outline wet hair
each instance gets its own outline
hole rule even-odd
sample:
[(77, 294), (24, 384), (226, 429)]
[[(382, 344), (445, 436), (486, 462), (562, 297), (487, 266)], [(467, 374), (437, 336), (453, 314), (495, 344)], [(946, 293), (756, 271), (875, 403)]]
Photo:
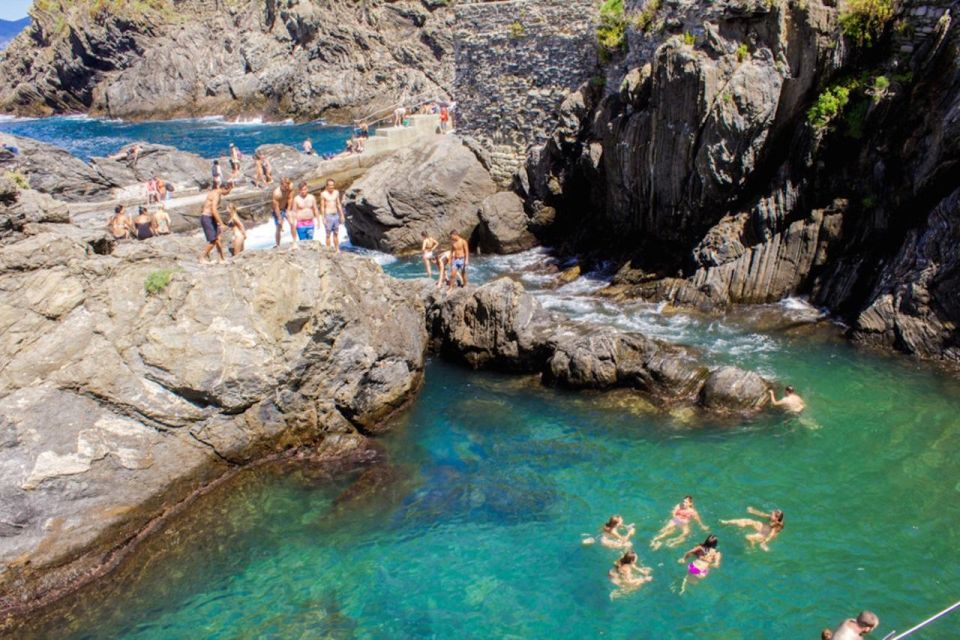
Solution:
[(879, 619), (877, 615), (868, 610), (864, 610), (857, 616), (856, 622), (862, 627), (867, 627), (876, 628), (879, 624)]
[(615, 565), (618, 567), (624, 566), (623, 565), (636, 563), (638, 557), (635, 551), (630, 550), (625, 553), (621, 558), (616, 561)]
[(138, 210), (139, 215), (143, 215), (147, 214), (147, 207), (143, 206), (140, 206)]
[(794, 387), (788, 385), (788, 386), (785, 387), (785, 391), (787, 394), (791, 394), (795, 393), (795, 391)]
[(124, 211), (124, 205), (120, 204), (117, 204), (115, 208), (115, 214), (119, 215), (121, 213)]
[(833, 634), (832, 630), (828, 628), (824, 628), (821, 632), (821, 640), (832, 640)]
[(214, 165), (219, 165), (219, 159), (215, 159), (213, 162)]
[(714, 534), (710, 534), (704, 541), (700, 546), (704, 549), (716, 549), (718, 545), (718, 539)]
[(298, 189), (302, 189), (307, 187), (308, 186), (306, 182), (305, 181), (301, 181), (298, 186)]
[(772, 511), (771, 516), (773, 520), (783, 525), (784, 521), (785, 513), (781, 510), (777, 509)]
[(618, 525), (618, 520), (621, 520), (621, 517), (617, 515), (612, 515), (609, 519), (605, 525), (604, 524), (604, 529), (611, 530)]
[(684, 496), (683, 501), (688, 500), (690, 500), (691, 504), (694, 502), (693, 496), (689, 495), (685, 495), (687, 496)]
[(426, 238), (428, 237), (428, 233), (426, 231), (422, 231), (421, 233), (421, 237), (425, 239)]

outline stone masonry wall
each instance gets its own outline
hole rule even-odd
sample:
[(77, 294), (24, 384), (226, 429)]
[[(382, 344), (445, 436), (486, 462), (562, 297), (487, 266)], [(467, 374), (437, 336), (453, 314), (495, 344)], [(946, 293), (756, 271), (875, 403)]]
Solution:
[(517, 0), (494, 2), (461, 1), (456, 6), (455, 56), (456, 72), (454, 91), (458, 133), (478, 146), (496, 181), (505, 187), (524, 164), (528, 148), (544, 143), (557, 123), (557, 111), (565, 95), (596, 74), (596, 28), (599, 3), (592, 0)]

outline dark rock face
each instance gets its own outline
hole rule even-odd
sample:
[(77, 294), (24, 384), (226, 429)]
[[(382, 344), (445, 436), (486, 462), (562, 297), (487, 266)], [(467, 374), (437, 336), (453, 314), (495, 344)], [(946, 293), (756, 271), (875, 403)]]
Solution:
[(513, 192), (503, 191), (488, 197), (481, 202), (479, 210), (479, 218), (480, 222), (478, 244), (485, 253), (509, 254), (524, 251), (537, 245), (537, 239), (530, 230), (531, 221), (525, 212), (522, 199)]
[(0, 151), (0, 172), (11, 172), (18, 173), (27, 179), (31, 188), (66, 201), (73, 201), (87, 199), (100, 199), (108, 196), (118, 184), (102, 175), (94, 168), (62, 149), (24, 137), (0, 134), (0, 145), (17, 150), (16, 154), (5, 148)]
[(228, 3), (203, 0), (168, 0), (152, 3), (152, 9), (117, 2), (99, 10), (94, 0), (81, 0), (32, 9), (33, 23), (0, 57), (3, 81), (0, 87), (0, 109), (33, 115), (87, 110), (112, 117), (137, 118), (209, 114), (272, 114), (299, 118), (363, 116), (376, 108), (393, 104), (401, 95), (444, 94), (452, 82), (451, 10), (443, 3), (409, 0), (356, 3), (261, 0), (243, 0)]
[(465, 238), (470, 238), (479, 224), (478, 210), (482, 202), (498, 191), (490, 176), (473, 153), (454, 136), (444, 136), (434, 141), (420, 142), (399, 151), (374, 167), (345, 194), (345, 204), (351, 240), (354, 244), (391, 253), (410, 253), (419, 251), (422, 241), (421, 232), (425, 231), (442, 242), (447, 241), (450, 231), (456, 231)]
[(685, 403), (698, 406), (708, 413), (750, 415), (766, 405), (768, 384), (758, 375), (732, 367), (723, 367), (712, 372), (698, 362), (689, 349), (610, 329), (591, 329), (549, 315), (519, 283), (503, 278), (475, 289), (457, 291), (449, 295), (435, 292), (431, 286), (420, 291), (427, 303), (427, 318), (434, 349), (447, 358), (473, 367), (542, 374), (543, 382), (573, 389), (633, 388), (645, 393), (661, 404)]
[(315, 444), (340, 453), (360, 445), (363, 433), (380, 432), (387, 416), (410, 400), (421, 384), (427, 344), (422, 303), (403, 295), (369, 260), (307, 251), (246, 253), (228, 265), (201, 268), (193, 261), (197, 241), (173, 237), (118, 244), (111, 255), (95, 255), (87, 233), (68, 225), (27, 223), (0, 248), (0, 468), (5, 480), (0, 496), (0, 612), (25, 606), (108, 563), (113, 550), (204, 483), (225, 474), (230, 468), (294, 446)]
[[(891, 346), (919, 356), (960, 362), (955, 335), (958, 322), (957, 253), (942, 242), (960, 226), (955, 194), (960, 160), (960, 71), (955, 53), (960, 31), (953, 2), (910, 0), (900, 6), (898, 29), (889, 28), (869, 50), (843, 39), (837, 19), (843, 3), (812, 0), (802, 3), (683, 2), (661, 4), (648, 31), (627, 26), (628, 53), (606, 68), (606, 91), (589, 84), (564, 99), (551, 141), (530, 151), (528, 165), (517, 181), (529, 186), (528, 211), (556, 210), (549, 234), (584, 248), (622, 254), (627, 264), (614, 282), (615, 293), (720, 311), (732, 304), (768, 302), (803, 293), (849, 322), (859, 340)], [(815, 126), (812, 109), (839, 90), (849, 91), (849, 102)], [(627, 8), (643, 9), (643, 3), (627, 3)], [(681, 34), (693, 35), (692, 45)]]

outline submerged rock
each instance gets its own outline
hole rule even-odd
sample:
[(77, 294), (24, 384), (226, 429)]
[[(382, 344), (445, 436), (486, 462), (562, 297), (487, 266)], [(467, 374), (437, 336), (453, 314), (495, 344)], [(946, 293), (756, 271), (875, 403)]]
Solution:
[(92, 573), (115, 557), (112, 552), (205, 482), (221, 476), (230, 468), (289, 447), (325, 442), (356, 443), (357, 432), (379, 432), (386, 417), (410, 400), (421, 384), (426, 346), (423, 304), (402, 294), (371, 260), (306, 250), (245, 253), (228, 265), (201, 267), (194, 262), (198, 241), (172, 237), (117, 245), (112, 255), (96, 255), (80, 230), (67, 234), (61, 225), (36, 225), (36, 232), (0, 248), (0, 471), (6, 480), (0, 494), (0, 594), (0, 610), (7, 611), (37, 603), (45, 596)]

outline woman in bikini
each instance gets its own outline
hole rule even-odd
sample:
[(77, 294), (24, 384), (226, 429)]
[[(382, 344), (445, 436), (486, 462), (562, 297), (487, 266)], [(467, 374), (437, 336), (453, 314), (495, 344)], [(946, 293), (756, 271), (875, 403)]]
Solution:
[(747, 513), (766, 519), (766, 522), (750, 519), (719, 520), (721, 524), (736, 526), (742, 528), (751, 528), (755, 531), (745, 537), (753, 548), (759, 543), (760, 548), (765, 551), (769, 551), (768, 543), (778, 536), (785, 526), (783, 510), (776, 510), (766, 513), (747, 506)]
[(722, 555), (717, 548), (719, 539), (714, 535), (709, 535), (703, 542), (686, 553), (677, 562), (683, 564), (691, 557), (695, 558), (688, 565), (687, 574), (684, 579), (680, 592), (682, 594), (690, 580), (699, 581), (707, 577), (711, 569), (720, 567)]
[(422, 244), (422, 258), (429, 278), (432, 278), (432, 264), (435, 259), (434, 251), (439, 247), (439, 242), (428, 234), (426, 231), (421, 232)]
[(618, 588), (609, 596), (613, 599), (637, 589), (644, 584), (652, 581), (652, 570), (648, 567), (639, 566), (637, 554), (633, 551), (628, 551), (615, 562), (613, 568), (608, 572), (608, 576), (612, 583)]
[(237, 207), (231, 204), (228, 209), (230, 218), (229, 216), (228, 226), (232, 228), (233, 232), (232, 245), (232, 252), (235, 257), (243, 252), (246, 236), (245, 227), (238, 214)]
[(674, 507), (671, 517), (650, 544), (651, 549), (658, 549), (663, 543), (663, 539), (675, 532), (679, 527), (680, 535), (666, 542), (668, 547), (674, 547), (682, 543), (690, 535), (690, 521), (695, 520), (704, 532), (710, 528), (704, 525), (697, 510), (695, 509), (692, 496), (685, 496), (682, 502)]
[[(635, 534), (635, 526), (632, 524), (625, 526), (621, 515), (614, 515), (603, 525), (600, 540), (602, 545), (608, 548), (614, 548), (625, 549), (631, 546), (630, 538)], [(620, 528), (626, 526), (626, 533), (620, 533)]]

